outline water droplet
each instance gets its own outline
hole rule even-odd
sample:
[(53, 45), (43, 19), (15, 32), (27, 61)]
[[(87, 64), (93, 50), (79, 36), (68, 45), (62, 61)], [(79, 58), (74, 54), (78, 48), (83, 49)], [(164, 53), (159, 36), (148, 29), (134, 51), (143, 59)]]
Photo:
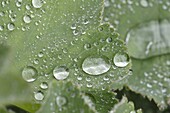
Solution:
[(28, 82), (32, 82), (36, 80), (37, 76), (37, 72), (38, 73), (36, 69), (35, 68), (31, 66), (28, 66), (24, 68), (22, 72), (22, 76), (24, 80)]
[(84, 19), (83, 24), (85, 25), (89, 23), (89, 20), (88, 19)]
[(78, 77), (77, 75), (77, 80), (81, 81), (82, 80), (82, 76), (80, 74)]
[(38, 58), (37, 60), (36, 58), (34, 61), (34, 64), (38, 64), (39, 62)]
[(26, 23), (30, 23), (31, 21), (31, 17), (29, 15), (25, 15), (23, 18), (24, 22)]
[(73, 29), (73, 35), (75, 35), (75, 36), (79, 34), (79, 32), (76, 28), (74, 31)]
[(58, 107), (62, 107), (62, 106), (67, 104), (67, 100), (66, 97), (62, 96), (57, 96), (56, 99), (56, 105), (57, 103)]
[(38, 55), (38, 57), (41, 57), (39, 58), (43, 57), (43, 52), (40, 52)]
[(124, 67), (128, 65), (129, 63), (129, 57), (127, 53), (118, 53), (114, 56), (114, 60), (113, 58), (114, 62), (114, 64), (118, 67)]
[(84, 48), (87, 50), (91, 48), (91, 44), (88, 43), (84, 45)]
[(76, 24), (72, 24), (71, 29), (74, 29), (72, 30), (76, 29)]
[(4, 27), (5, 26), (0, 25), (0, 31), (3, 31)]
[(34, 96), (35, 99), (40, 101), (44, 99), (44, 94), (40, 91), (39, 91), (35, 93)]
[(140, 0), (140, 2), (141, 6), (146, 7), (148, 7), (148, 2), (145, 0)]
[(53, 73), (54, 77), (58, 80), (62, 80), (66, 79), (69, 75), (69, 71), (68, 68), (64, 67), (66, 66), (61, 66), (59, 67), (55, 67), (53, 71)]
[(92, 57), (87, 57), (84, 61), (82, 65), (82, 67), (83, 71), (87, 73), (87, 74), (94, 75), (99, 75), (107, 72), (107, 70), (108, 72), (111, 66), (108, 61), (106, 61), (107, 58), (95, 56), (90, 56)]
[(48, 86), (47, 82), (42, 82), (40, 85), (41, 88), (43, 89), (47, 89), (48, 87)]
[(9, 31), (10, 30), (11, 31), (15, 29), (15, 25), (12, 23), (8, 23), (7, 27)]
[(33, 7), (37, 8), (41, 8), (43, 4), (43, 1), (41, 0), (32, 0), (32, 3)]

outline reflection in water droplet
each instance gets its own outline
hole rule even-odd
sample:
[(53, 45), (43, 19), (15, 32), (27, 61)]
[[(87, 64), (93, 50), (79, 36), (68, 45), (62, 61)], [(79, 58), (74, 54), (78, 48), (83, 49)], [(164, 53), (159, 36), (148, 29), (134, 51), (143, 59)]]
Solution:
[(107, 70), (108, 72), (111, 66), (108, 62), (107, 60), (106, 62), (106, 59), (100, 57), (94, 56), (90, 56), (92, 57), (87, 57), (84, 61), (82, 65), (82, 67), (83, 71), (87, 73), (87, 74), (94, 75), (99, 75), (107, 72)]
[(40, 85), (41, 88), (43, 89), (47, 89), (48, 87), (48, 86), (47, 82), (42, 82)]
[(13, 23), (9, 23), (7, 26), (8, 30), (12, 31), (13, 30), (15, 29), (15, 25)]
[(114, 57), (113, 62), (114, 60), (114, 64), (118, 67), (124, 67), (128, 65), (129, 63), (129, 57), (127, 53), (117, 53)]
[(32, 66), (28, 66), (24, 68), (22, 72), (22, 76), (24, 80), (28, 82), (32, 82), (35, 81), (38, 75), (36, 74), (38, 74), (37, 70), (33, 67)]
[(32, 0), (32, 3), (33, 7), (37, 8), (41, 8), (43, 4), (43, 1), (41, 0)]
[(62, 96), (57, 96), (56, 99), (56, 105), (57, 103), (58, 107), (61, 107), (67, 103), (67, 101), (66, 97)]
[(66, 79), (69, 75), (69, 71), (68, 68), (64, 67), (66, 66), (61, 66), (59, 67), (55, 67), (53, 71), (53, 73), (54, 77), (58, 80), (62, 80)]
[(30, 23), (31, 21), (31, 17), (29, 15), (25, 15), (23, 18), (24, 22), (26, 23)]
[(40, 91), (39, 91), (34, 94), (34, 98), (37, 100), (39, 100), (39, 101), (44, 99), (44, 94)]

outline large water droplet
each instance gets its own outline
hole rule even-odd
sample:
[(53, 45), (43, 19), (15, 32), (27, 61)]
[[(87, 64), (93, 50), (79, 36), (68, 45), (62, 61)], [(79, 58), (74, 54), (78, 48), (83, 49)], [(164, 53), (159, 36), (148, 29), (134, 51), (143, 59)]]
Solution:
[(117, 53), (114, 57), (113, 62), (114, 60), (114, 64), (118, 67), (124, 67), (128, 65), (129, 63), (129, 57), (127, 53)]
[(24, 80), (28, 82), (32, 82), (35, 81), (38, 75), (38, 74), (37, 70), (33, 67), (32, 66), (28, 66), (24, 68), (22, 72), (22, 76)]
[(33, 7), (37, 8), (41, 8), (43, 4), (43, 1), (41, 0), (32, 0), (32, 3)]
[(63, 80), (67, 78), (69, 74), (69, 72), (68, 68), (64, 67), (66, 66), (61, 66), (59, 67), (55, 67), (53, 71), (53, 73), (54, 77), (58, 80)]
[(87, 74), (94, 75), (99, 75), (107, 72), (107, 70), (108, 72), (111, 66), (107, 60), (106, 61), (107, 58), (95, 56), (90, 56), (92, 57), (87, 57), (84, 61), (82, 65), (82, 67), (83, 71), (87, 73)]
[(67, 101), (66, 97), (62, 96), (57, 96), (56, 99), (56, 105), (57, 103), (58, 107), (61, 107), (67, 103)]
[(25, 15), (23, 18), (24, 22), (26, 23), (30, 23), (31, 21), (31, 17), (29, 15)]
[(38, 93), (37, 91), (34, 95), (34, 97), (36, 100), (40, 100), (39, 101), (44, 99), (44, 95), (40, 90)]

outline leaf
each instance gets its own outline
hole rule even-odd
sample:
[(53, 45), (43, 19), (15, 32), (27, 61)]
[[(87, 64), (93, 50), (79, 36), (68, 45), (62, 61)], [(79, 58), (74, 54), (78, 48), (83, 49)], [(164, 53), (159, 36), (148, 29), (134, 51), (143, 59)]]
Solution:
[(21, 78), (17, 77), (16, 77), (14, 73), (13, 74), (9, 73), (7, 73), (3, 75), (0, 75), (0, 90), (1, 88), (0, 93), (0, 105), (12, 104), (19, 103), (30, 102), (30, 96), (31, 92), (30, 88)]
[[(145, 0), (137, 1), (133, 0), (128, 2), (129, 1), (124, 1), (118, 2), (120, 1), (114, 1), (106, 0), (105, 3), (104, 20), (110, 22), (117, 28), (117, 32), (121, 34), (122, 39), (126, 40), (127, 45), (130, 56), (134, 57), (135, 58), (144, 59), (150, 57), (168, 53), (170, 52), (169, 39), (169, 33), (167, 30), (170, 26), (169, 26), (168, 5), (168, 0), (163, 1), (155, 0)], [(145, 18), (142, 17), (147, 17)]]
[(77, 88), (73, 86), (71, 82), (65, 82), (61, 81), (57, 82), (58, 81), (52, 81), (51, 85), (50, 83), (50, 88), (48, 94), (44, 103), (40, 109), (37, 113), (43, 113), (52, 112), (59, 113), (57, 112), (64, 113), (70, 112), (81, 113), (97, 113), (94, 108), (93, 104), (89, 98), (89, 97), (82, 94)]
[(10, 51), (9, 53), (10, 50), (8, 49), (10, 48), (5, 45), (6, 44), (1, 44), (0, 42), (0, 74), (5, 73), (5, 71), (9, 64), (7, 59), (8, 59), (10, 55), (9, 56)]
[(5, 107), (0, 107), (0, 113), (9, 113)]
[[(0, 8), (2, 17), (0, 22), (1, 28), (0, 40), (6, 42), (11, 47), (13, 57), (10, 61), (12, 62), (8, 69), (17, 71), (27, 82), (30, 82), (30, 84), (34, 93), (32, 93), (33, 104), (40, 104), (44, 103), (43, 99), (46, 98), (48, 91), (48, 86), (55, 78), (57, 82), (62, 79), (66, 79), (65, 81), (71, 81), (76, 85), (81, 86), (81, 90), (87, 91), (100, 90), (105, 88), (109, 89), (113, 88), (115, 83), (126, 78), (129, 74), (129, 70), (131, 67), (131, 62), (127, 53), (126, 47), (123, 41), (118, 38), (118, 34), (107, 24), (101, 25), (101, 17), (103, 10), (103, 0), (76, 0), (66, 1), (62, 0), (52, 1), (34, 1), (25, 0), (23, 1), (12, 1), (2, 4), (4, 8)], [(93, 74), (89, 74), (87, 70), (83, 69), (83, 64), (91, 65), (89, 62), (83, 63), (87, 58), (91, 61), (95, 61), (92, 65), (96, 65), (97, 68)], [(62, 73), (67, 74), (58, 78), (56, 77)], [(45, 83), (47, 88), (42, 88), (42, 83)], [(18, 105), (25, 109), (30, 109), (24, 106)], [(124, 86), (122, 83), (119, 88)], [(97, 64), (99, 60), (101, 64)]]
[[(158, 105), (161, 109), (163, 109), (167, 107), (167, 104), (169, 104), (170, 97), (169, 93), (170, 93), (169, 89), (170, 85), (169, 83), (170, 79), (169, 75), (170, 75), (169, 71), (170, 69), (170, 61), (169, 54), (167, 54), (167, 55), (155, 57), (149, 59), (143, 60), (140, 61), (140, 60), (133, 59), (133, 67), (134, 73), (129, 79), (128, 85), (130, 89), (136, 92), (148, 97), (150, 99), (154, 99), (154, 100)], [(139, 82), (136, 82), (137, 81)]]
[(138, 111), (137, 109), (137, 112), (134, 110), (134, 106), (133, 102), (128, 102), (127, 98), (125, 97), (123, 97), (121, 101), (113, 107), (113, 108), (109, 113), (141, 113), (143, 112), (139, 109)]
[(112, 92), (108, 92), (102, 91), (98, 92), (92, 91), (90, 92), (86, 92), (86, 95), (90, 97), (90, 98), (93, 102), (97, 111), (101, 113), (107, 113), (111, 110), (114, 105), (118, 103), (118, 100), (116, 98), (116, 94)]
[(124, 1), (120, 2), (116, 1), (115, 2), (106, 0), (105, 3), (105, 9), (104, 13), (105, 21), (108, 21), (113, 24), (117, 28), (117, 32), (121, 34), (122, 39), (126, 40), (128, 48), (129, 54), (132, 58), (132, 66), (133, 64), (132, 70), (135, 72), (130, 77), (126, 84), (130, 87), (130, 89), (145, 96), (149, 97), (149, 99), (153, 99), (162, 109), (166, 107), (169, 102), (168, 89), (170, 86), (168, 82), (169, 78), (169, 54), (169, 32), (167, 31), (169, 28), (169, 17), (168, 13), (169, 8), (168, 5), (169, 1), (167, 0), (162, 1), (156, 0), (150, 0), (146, 1), (146, 0), (137, 1), (133, 0), (128, 2)]

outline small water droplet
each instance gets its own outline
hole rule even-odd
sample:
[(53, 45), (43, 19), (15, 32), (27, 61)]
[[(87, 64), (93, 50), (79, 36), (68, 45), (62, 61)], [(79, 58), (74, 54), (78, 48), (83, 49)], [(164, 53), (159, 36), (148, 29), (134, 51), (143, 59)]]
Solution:
[(26, 23), (30, 23), (31, 21), (31, 17), (28, 15), (26, 15), (23, 17), (23, 21)]
[(37, 60), (36, 58), (34, 61), (34, 64), (38, 64), (39, 62), (38, 58)]
[(76, 29), (76, 24), (72, 24), (71, 29), (74, 29), (72, 30)]
[(75, 36), (79, 34), (79, 32), (76, 28), (74, 31), (73, 29), (73, 35), (75, 35)]
[(82, 67), (83, 71), (87, 73), (87, 74), (94, 75), (99, 75), (107, 72), (107, 70), (108, 72), (111, 66), (108, 61), (106, 61), (107, 58), (95, 56), (90, 56), (92, 57), (87, 57), (84, 61), (82, 65)]
[(15, 27), (14, 23), (8, 23), (7, 27), (8, 29), (8, 30), (12, 31), (16, 28)]
[(91, 44), (88, 43), (84, 45), (84, 48), (87, 50), (91, 48)]
[(30, 66), (28, 66), (24, 68), (22, 72), (22, 76), (24, 80), (28, 82), (32, 82), (36, 80), (38, 72), (37, 71), (34, 67)]
[(89, 82), (86, 86), (89, 88), (93, 87), (92, 86), (91, 82), (90, 84)]
[(82, 80), (82, 76), (80, 74), (78, 77), (77, 75), (77, 80), (81, 81)]
[(43, 55), (43, 52), (39, 52), (38, 57), (41, 57), (39, 58), (43, 57), (44, 53)]
[(32, 3), (33, 7), (37, 8), (41, 8), (43, 4), (43, 1), (41, 0), (32, 0)]
[(114, 60), (114, 64), (118, 67), (124, 67), (128, 65), (129, 63), (129, 57), (127, 53), (117, 53), (114, 57), (113, 62)]
[(53, 71), (53, 73), (54, 77), (58, 80), (62, 80), (66, 79), (69, 75), (69, 71), (68, 68), (64, 67), (66, 66), (61, 66), (59, 67), (55, 67)]
[(89, 23), (89, 20), (88, 19), (84, 19), (83, 24), (85, 25)]
[(3, 31), (4, 27), (5, 26), (0, 25), (0, 31)]
[(48, 87), (48, 86), (47, 82), (42, 82), (40, 85), (41, 88), (43, 89), (47, 89)]
[(62, 96), (57, 96), (56, 99), (56, 105), (57, 103), (58, 107), (62, 107), (62, 106), (67, 104), (67, 100), (66, 97)]
[(43, 100), (44, 98), (44, 94), (40, 91), (39, 91), (34, 94), (34, 98), (39, 101)]

